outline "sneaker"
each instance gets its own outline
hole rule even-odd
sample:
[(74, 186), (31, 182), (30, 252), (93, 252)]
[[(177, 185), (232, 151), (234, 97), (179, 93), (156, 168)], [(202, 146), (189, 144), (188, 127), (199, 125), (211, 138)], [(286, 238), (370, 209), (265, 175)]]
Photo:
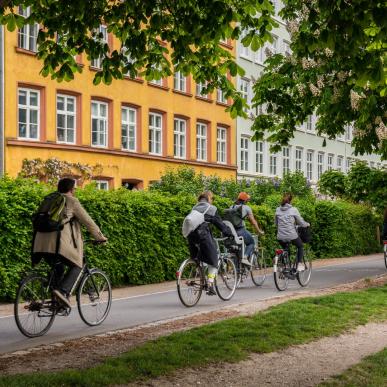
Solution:
[(69, 299), (65, 294), (65, 293), (58, 289), (54, 289), (56, 290), (53, 290), (53, 294), (64, 304), (69, 307), (71, 307), (71, 304)]
[(216, 295), (217, 294), (215, 289), (214, 284), (209, 284), (207, 289), (206, 294), (212, 296), (212, 295)]
[(243, 264), (247, 266), (250, 266), (251, 268), (252, 265), (250, 261), (249, 261), (247, 257), (246, 257), (242, 259), (241, 262)]
[(302, 263), (298, 263), (297, 268), (297, 272), (301, 272), (306, 270), (304, 269), (306, 269), (304, 264)]

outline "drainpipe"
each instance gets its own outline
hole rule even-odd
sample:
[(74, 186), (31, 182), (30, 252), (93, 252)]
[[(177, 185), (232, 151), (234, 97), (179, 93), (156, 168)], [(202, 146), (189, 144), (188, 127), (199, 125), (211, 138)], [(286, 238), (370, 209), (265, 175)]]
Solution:
[(4, 170), (5, 147), (4, 134), (5, 129), (4, 128), (4, 27), (0, 25), (0, 177), (4, 175), (5, 171)]

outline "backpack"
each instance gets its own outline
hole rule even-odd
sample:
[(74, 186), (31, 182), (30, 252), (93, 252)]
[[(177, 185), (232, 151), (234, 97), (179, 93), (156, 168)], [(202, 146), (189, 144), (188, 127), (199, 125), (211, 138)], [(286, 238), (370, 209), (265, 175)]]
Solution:
[(243, 205), (241, 204), (239, 205), (233, 205), (231, 208), (224, 210), (223, 219), (231, 222), (235, 229), (238, 229), (243, 227), (243, 223), (242, 210)]
[(46, 196), (43, 200), (39, 207), (37, 212), (33, 215), (32, 220), (34, 232), (44, 232), (42, 233), (58, 231), (63, 230), (63, 226), (62, 222), (63, 218), (66, 199), (64, 195), (58, 192), (54, 192)]
[(182, 233), (185, 238), (187, 238), (190, 233), (198, 228), (201, 224), (205, 222), (205, 220), (204, 216), (211, 206), (209, 203), (208, 206), (206, 210), (202, 213), (195, 209), (192, 209), (190, 213), (186, 216), (183, 222), (182, 229)]

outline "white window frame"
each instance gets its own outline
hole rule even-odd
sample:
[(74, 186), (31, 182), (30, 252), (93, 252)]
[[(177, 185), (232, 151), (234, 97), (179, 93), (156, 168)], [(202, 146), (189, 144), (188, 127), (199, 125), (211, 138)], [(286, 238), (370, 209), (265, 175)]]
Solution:
[(344, 160), (344, 156), (340, 155), (337, 156), (336, 165), (336, 169), (341, 172), (343, 172), (343, 166)]
[(199, 121), (196, 125), (196, 157), (198, 161), (207, 161), (207, 137), (208, 125), (204, 123), (200, 122)]
[[(98, 147), (105, 148), (108, 146), (109, 114), (109, 107), (108, 103), (97, 100), (92, 100), (91, 103), (91, 145), (94, 147)], [(101, 111), (101, 106), (105, 106), (106, 115), (103, 115)], [(93, 105), (97, 106), (97, 113), (93, 115)], [(93, 122), (97, 122), (97, 130), (93, 130)], [(93, 133), (96, 133), (97, 141), (93, 141)]]
[(288, 145), (288, 147), (283, 147), (282, 150), (282, 175), (285, 176), (285, 174), (290, 172), (291, 170), (291, 149)]
[(184, 159), (186, 158), (186, 150), (187, 128), (187, 121), (184, 119), (179, 118), (175, 118), (174, 121), (174, 156), (175, 158)]
[(250, 60), (251, 58), (251, 51), (249, 46), (244, 46), (241, 41), (248, 33), (248, 31), (247, 30), (243, 30), (241, 34), (240, 41), (240, 57)]
[(226, 164), (227, 162), (227, 128), (221, 126), (217, 126), (217, 163), (222, 164)]
[[(39, 26), (38, 22), (33, 24), (28, 24), (24, 26), (18, 30), (18, 46), (19, 48), (33, 52), (37, 52), (37, 39), (39, 30)], [(31, 8), (29, 7), (24, 8), (21, 6), (19, 6), (19, 15), (27, 19), (31, 14)]]
[(318, 152), (317, 157), (317, 179), (319, 180), (324, 172), (325, 160), (325, 153), (323, 152)]
[(263, 141), (257, 141), (256, 144), (255, 167), (255, 172), (258, 173), (263, 174), (264, 158), (264, 145)]
[(307, 118), (307, 120), (305, 122), (305, 128), (306, 132), (313, 133), (314, 131), (314, 119), (313, 115), (309, 115)]
[[(102, 32), (102, 39), (98, 38), (100, 37), (95, 37), (96, 42), (97, 40), (102, 42), (106, 44), (108, 44), (108, 37), (107, 26), (103, 25), (100, 25), (98, 29), (98, 31), (97, 35), (101, 34)], [(91, 59), (91, 67), (97, 68), (100, 69), (102, 68), (102, 57), (98, 57), (100, 58)]]
[[(136, 145), (137, 137), (137, 109), (132, 107), (122, 106), (121, 109), (121, 144), (122, 150), (129, 151), (136, 151), (137, 149)], [(128, 146), (123, 146), (125, 142)]]
[(227, 101), (228, 103), (226, 96), (225, 98), (225, 93), (222, 89), (218, 88), (217, 91), (217, 101), (218, 103), (227, 104)]
[(241, 136), (240, 141), (240, 167), (242, 171), (248, 171), (249, 169), (249, 142), (250, 142), (249, 138), (245, 136)]
[[(19, 139), (35, 141), (39, 140), (40, 136), (40, 92), (39, 90), (20, 87), (18, 90), (18, 137)], [(20, 128), (22, 123), (20, 122), (20, 110), (26, 110), (26, 122), (23, 123), (26, 128), (26, 136), (20, 136)], [(30, 104), (31, 96), (32, 93), (35, 93), (37, 96), (37, 106)], [(26, 93), (26, 104), (21, 104), (19, 100), (20, 96), (20, 92)], [(36, 137), (31, 137), (31, 125), (36, 125)], [(31, 113), (36, 111), (37, 122), (31, 123)]]
[(334, 154), (330, 153), (329, 153), (327, 157), (327, 170), (333, 170), (334, 168)]
[(298, 171), (302, 172), (304, 171), (303, 166), (303, 159), (304, 149), (300, 147), (297, 147), (295, 150), (295, 170)]
[(207, 82), (198, 82), (200, 83), (196, 83), (196, 96), (200, 97), (201, 98), (208, 98), (208, 94), (202, 94), (203, 89), (207, 86)]
[(105, 191), (109, 190), (109, 181), (107, 180), (97, 179), (96, 181), (95, 179), (97, 189), (101, 190), (105, 190)]
[(180, 91), (183, 92), (187, 92), (187, 77), (183, 75), (180, 71), (174, 73), (174, 90)]
[(278, 176), (278, 155), (276, 154), (270, 154), (269, 161), (269, 174), (272, 176)]
[(313, 165), (314, 151), (312, 150), (307, 150), (306, 155), (306, 176), (309, 181), (312, 181), (313, 179)]
[[(76, 97), (70, 95), (62, 94), (57, 94), (56, 101), (56, 137), (58, 143), (69, 144), (75, 144), (76, 142), (77, 120), (76, 122), (77, 114), (77, 101)], [(59, 115), (64, 116), (65, 127), (59, 129)], [(64, 101), (63, 103), (65, 110), (60, 110), (58, 107), (58, 99), (63, 97)], [(72, 112), (67, 110), (69, 100), (73, 100), (74, 111)], [(59, 140), (59, 131), (60, 129), (64, 131), (65, 140)], [(68, 127), (68, 120), (69, 116), (73, 118), (73, 128)], [(73, 141), (68, 140), (69, 135), (69, 131), (74, 131), (73, 137)]]
[[(251, 100), (250, 102), (250, 97), (251, 93), (250, 92), (250, 80), (246, 78), (240, 78), (239, 83), (239, 89), (242, 95), (245, 99), (248, 105), (250, 106)], [(245, 112), (248, 112), (250, 108), (246, 107), (244, 109)]]
[(292, 51), (290, 47), (290, 42), (285, 40), (283, 40), (282, 45), (282, 51), (285, 56), (290, 56), (292, 53)]
[[(150, 112), (149, 115), (149, 153), (156, 155), (162, 155), (162, 148), (163, 142), (162, 144), (163, 126), (163, 115), (155, 112)], [(159, 118), (160, 126), (155, 125)], [(153, 125), (152, 123), (153, 120)]]

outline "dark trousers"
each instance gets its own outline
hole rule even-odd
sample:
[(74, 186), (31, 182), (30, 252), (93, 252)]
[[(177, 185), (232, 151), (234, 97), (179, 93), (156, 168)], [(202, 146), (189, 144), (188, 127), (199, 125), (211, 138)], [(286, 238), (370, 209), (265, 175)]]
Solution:
[(385, 222), (383, 223), (382, 238), (383, 240), (387, 240), (387, 222)]
[(302, 240), (298, 237), (297, 239), (292, 240), (289, 242), (278, 240), (282, 248), (286, 248), (288, 244), (289, 243), (290, 243), (296, 246), (297, 248), (297, 261), (298, 263), (302, 262), (304, 254), (303, 245), (303, 244)]
[(254, 249), (255, 245), (255, 244), (254, 240), (250, 232), (244, 228), (241, 228), (236, 230), (238, 236), (242, 236), (244, 238), (245, 248), (245, 255), (246, 257), (250, 257)]
[(191, 233), (188, 236), (189, 249), (191, 258), (196, 258), (210, 265), (217, 267), (218, 265), (218, 254), (215, 242), (211, 234), (206, 232), (202, 232), (196, 230)]

